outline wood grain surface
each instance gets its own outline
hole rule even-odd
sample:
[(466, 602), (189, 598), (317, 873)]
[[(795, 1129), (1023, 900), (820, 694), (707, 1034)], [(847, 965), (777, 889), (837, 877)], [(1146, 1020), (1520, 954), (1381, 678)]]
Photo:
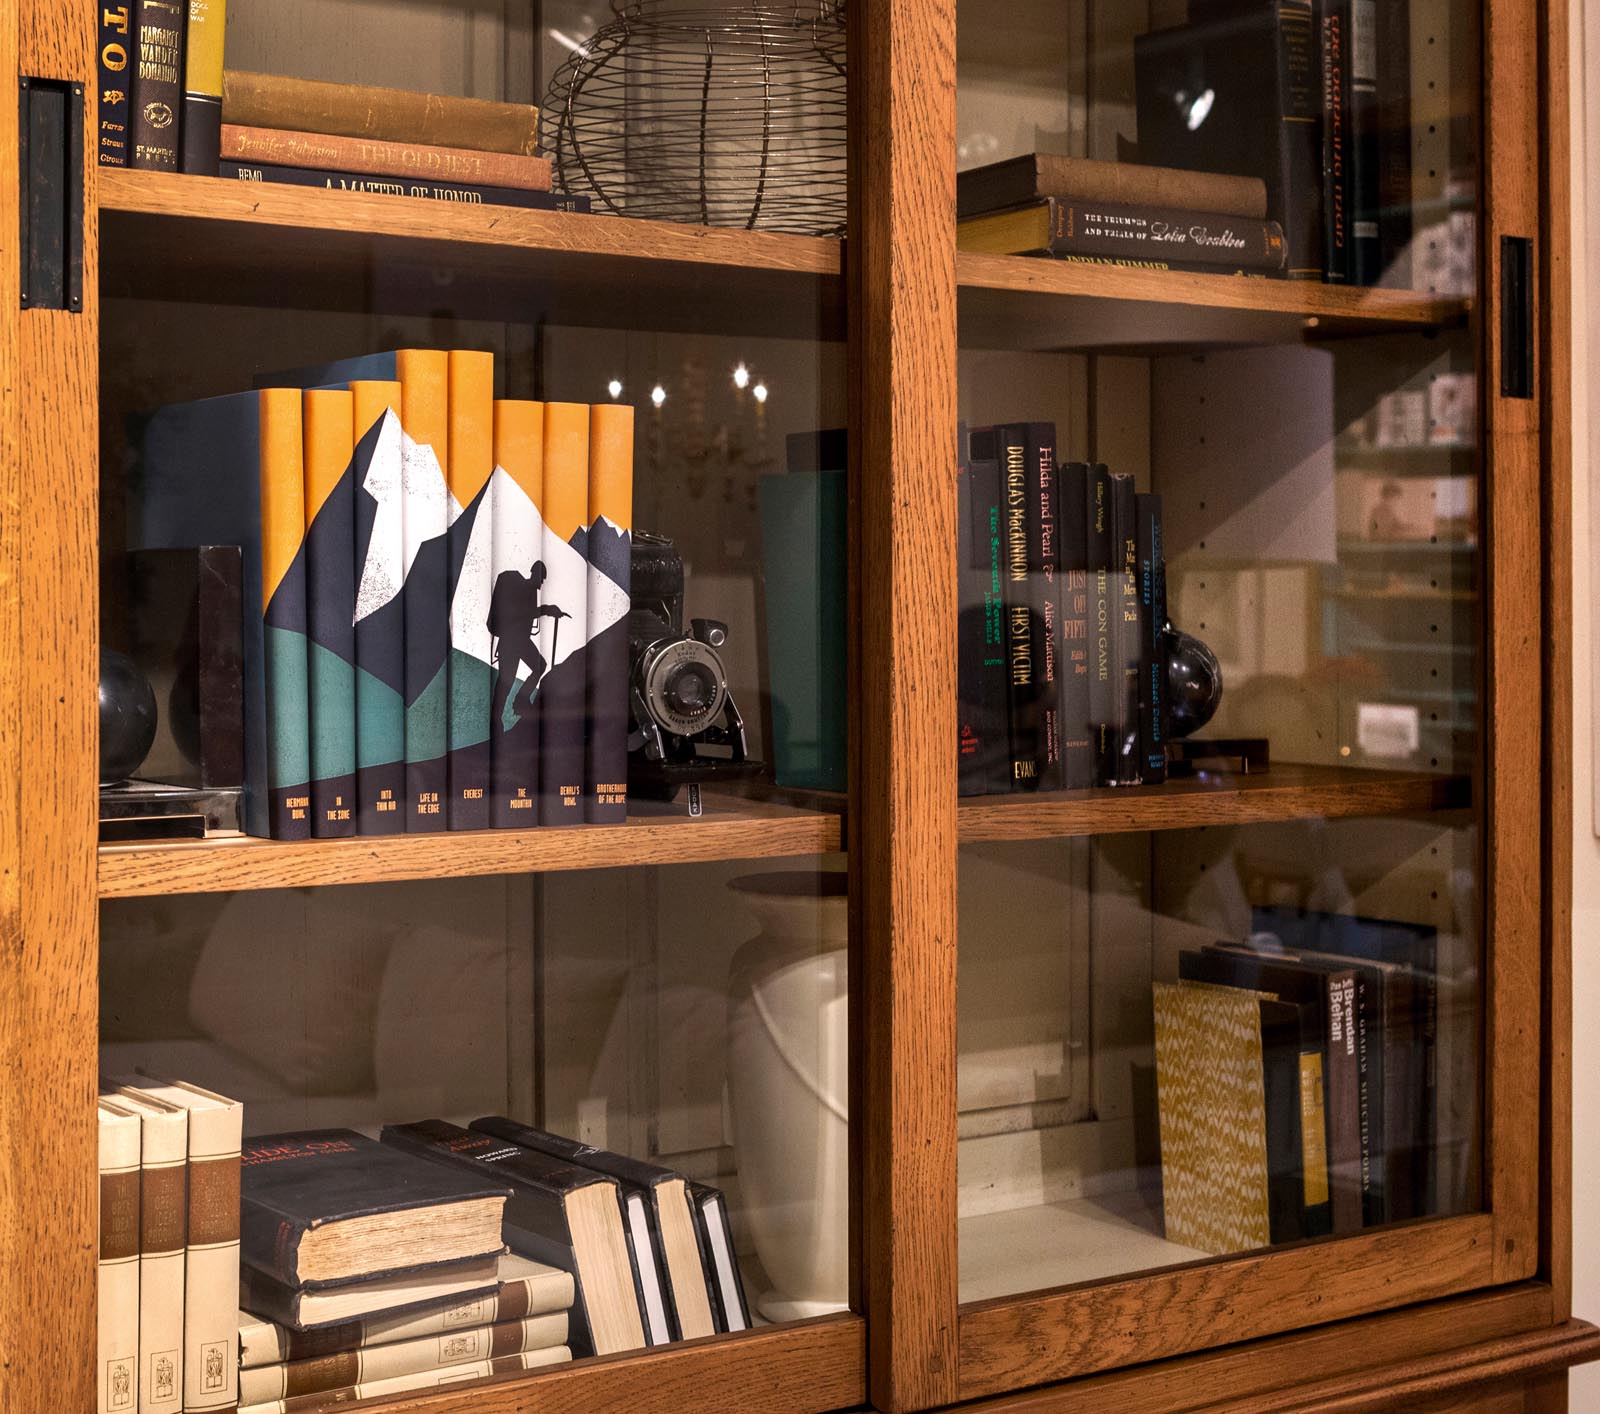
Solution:
[(90, 1411), (95, 1401), (97, 1205), (96, 1083), (98, 1024), (96, 909), (93, 897), (98, 616), (96, 559), (98, 302), (95, 291), (96, 229), (93, 201), (93, 9), (81, 1), (28, 0), (0, 7), (0, 72), (74, 80), (84, 84), (85, 221), (83, 311), (19, 310), (17, 88), (0, 110), (0, 420), (0, 1054), (6, 1071), (0, 1089), (0, 1404), (9, 1409)]
[(1571, 353), (1574, 333), (1572, 303), (1571, 85), (1568, 0), (1546, 0), (1539, 84), (1547, 99), (1542, 107), (1542, 364), (1544, 368), (1541, 449), (1544, 466), (1544, 667), (1543, 768), (1545, 787), (1543, 842), (1545, 916), (1543, 1101), (1541, 1111), (1540, 1267), (1554, 1290), (1557, 1320), (1570, 1319), (1572, 1268), (1572, 892), (1574, 804), (1573, 755), (1573, 545), (1572, 500), (1573, 444)]
[(813, 1414), (860, 1404), (865, 1394), (865, 1323), (859, 1316), (840, 1315), (762, 1329), (757, 1332), (680, 1342), (635, 1354), (591, 1359), (516, 1376), (472, 1383), (458, 1390), (402, 1396), (360, 1405), (389, 1414), (595, 1414), (649, 1409), (694, 1414)]
[(832, 239), (263, 184), (143, 171), (106, 170), (100, 202), (108, 233), (104, 294), (300, 308), (429, 312), (444, 298), (461, 317), (536, 319), (587, 326), (838, 338), (843, 334), (840, 242)]
[[(1543, 647), (1541, 506), (1543, 491), (1542, 401), (1501, 396), (1504, 361), (1499, 333), (1502, 237), (1528, 238), (1534, 242), (1537, 280), (1545, 262), (1539, 228), (1541, 192), (1539, 144), (1528, 137), (1539, 132), (1538, 7), (1532, 0), (1489, 0), (1484, 7), (1484, 180), (1487, 218), (1481, 229), (1487, 283), (1481, 355), (1486, 406), (1488, 603), (1484, 709), (1487, 717), (1486, 884), (1486, 1168), (1489, 1203), (1496, 1224), (1494, 1277), (1503, 1281), (1531, 1275), (1538, 1267), (1540, 1176), (1540, 1097), (1544, 942), (1542, 828), (1546, 800), (1543, 787)], [(1535, 335), (1535, 390), (1547, 371)], [(1534, 289), (1535, 332), (1545, 314), (1543, 295)]]
[(1471, 783), (1465, 777), (1286, 764), (1256, 774), (1209, 773), (1149, 787), (1066, 791), (965, 799), (958, 815), (960, 842), (1078, 836), (1252, 824), (1277, 821), (1387, 815), (1456, 809), (1470, 805)]
[(1486, 1284), (1493, 1277), (1492, 1218), (1472, 1215), (1404, 1226), (1275, 1252), (1212, 1261), (1145, 1276), (1021, 1298), (1004, 1298), (962, 1307), (960, 1323), (962, 1399), (1176, 1355), (1456, 1293)]
[(867, 0), (850, 6), (851, 182), (849, 296), (852, 333), (850, 454), (852, 681), (851, 791), (852, 977), (860, 979), (853, 1015), (852, 1135), (861, 1295), (869, 1330), (869, 1389), (875, 1406), (893, 1412), (947, 1403), (956, 1396), (957, 1219), (956, 1116), (956, 515), (955, 60), (955, 0)]
[(683, 809), (634, 804), (628, 823), (517, 831), (492, 831), (282, 842), (235, 837), (186, 842), (99, 847), (99, 897), (104, 898), (346, 884), (811, 855), (840, 850), (840, 816), (773, 803), (707, 795), (701, 818), (689, 819)]

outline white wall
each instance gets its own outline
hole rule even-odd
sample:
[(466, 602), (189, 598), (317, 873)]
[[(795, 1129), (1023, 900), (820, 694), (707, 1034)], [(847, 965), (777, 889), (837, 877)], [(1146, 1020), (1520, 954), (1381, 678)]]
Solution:
[[(1574, 675), (1573, 1066), (1573, 1183), (1574, 1313), (1592, 1320), (1600, 1315), (1600, 1028), (1595, 1027), (1600, 1002), (1600, 842), (1595, 833), (1596, 762), (1594, 629), (1599, 580), (1590, 563), (1600, 519), (1600, 499), (1592, 495), (1592, 475), (1600, 466), (1600, 427), (1591, 422), (1591, 408), (1600, 413), (1600, 394), (1591, 396), (1590, 371), (1600, 376), (1600, 320), (1590, 315), (1590, 289), (1600, 295), (1600, 180), (1594, 176), (1590, 156), (1600, 156), (1600, 0), (1585, 0), (1573, 8), (1574, 131), (1571, 157), (1575, 230), (1573, 246), (1574, 351), (1574, 457), (1573, 522), (1575, 538), (1573, 588)], [(1574, 1411), (1600, 1408), (1600, 1367), (1592, 1365), (1573, 1372), (1569, 1407)]]

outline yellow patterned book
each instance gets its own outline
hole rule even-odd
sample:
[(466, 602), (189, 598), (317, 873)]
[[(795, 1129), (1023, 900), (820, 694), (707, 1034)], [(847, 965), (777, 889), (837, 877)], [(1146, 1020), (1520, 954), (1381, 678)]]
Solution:
[(1260, 1003), (1270, 995), (1207, 983), (1154, 983), (1155, 1038), (1165, 1233), (1167, 1240), (1216, 1254), (1260, 1248), (1270, 1244), (1267, 1132)]

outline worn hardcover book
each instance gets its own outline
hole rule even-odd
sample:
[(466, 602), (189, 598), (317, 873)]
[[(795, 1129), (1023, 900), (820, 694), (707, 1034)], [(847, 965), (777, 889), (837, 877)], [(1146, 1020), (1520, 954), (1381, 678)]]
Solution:
[(471, 205), (496, 205), (525, 209), (588, 213), (591, 208), (590, 197), (416, 177), (387, 177), (316, 168), (299, 168), (267, 163), (248, 163), (230, 160), (219, 162), (217, 175), (244, 181), (401, 196)]
[(958, 248), (997, 254), (1033, 253), (1086, 255), (1179, 261), (1190, 267), (1275, 272), (1283, 269), (1285, 257), (1284, 234), (1278, 223), (1159, 207), (1102, 205), (1078, 200), (1050, 198), (1029, 206), (965, 218), (958, 224)]
[(313, 1414), (329, 1406), (451, 1386), (514, 1372), (529, 1370), (570, 1361), (573, 1353), (567, 1346), (556, 1346), (512, 1355), (498, 1356), (410, 1374), (367, 1380), (358, 1385), (240, 1406), (238, 1414)]
[(998, 467), (993, 463), (968, 460), (959, 473), (958, 488), (959, 617), (958, 622), (958, 789), (963, 796), (998, 794), (1009, 790), (1009, 731), (1006, 686), (1006, 652), (1002, 587), (1001, 512)]
[(353, 437), (353, 396), (348, 390), (308, 389), (303, 393), (304, 458), (306, 511), (305, 560), (311, 775), (312, 837), (329, 838), (355, 835), (357, 824), (357, 736), (354, 542), (356, 466)]
[(221, 156), (233, 161), (347, 171), (370, 175), (405, 177), (486, 185), (534, 191), (551, 190), (550, 161), (536, 156), (487, 152), (408, 141), (398, 141), (245, 126), (226, 121), (221, 130)]
[(130, 431), (129, 549), (191, 548), (200, 545), (239, 545), (243, 553), (244, 787), (246, 830), (253, 835), (283, 839), (306, 839), (310, 832), (310, 765), (302, 411), (299, 389), (267, 389), (170, 406), (148, 416)]
[(597, 1172), (436, 1119), (408, 1125), (384, 1126), (383, 1141), (453, 1168), (463, 1168), (513, 1185), (505, 1219), (507, 1239), (513, 1250), (573, 1274), (575, 1286), (572, 1320), (572, 1346), (587, 1353), (607, 1354), (644, 1347), (643, 1294), (625, 1230), (618, 1181)]
[(1118, 751), (1117, 725), (1120, 681), (1116, 659), (1117, 616), (1120, 609), (1114, 550), (1112, 477), (1104, 463), (1091, 464), (1085, 481), (1087, 550), (1086, 567), (1088, 620), (1089, 732), (1095, 786), (1114, 785), (1117, 779)]
[(258, 1137), (244, 1146), (241, 1165), (243, 1259), (249, 1265), (284, 1283), (313, 1289), (390, 1273), (409, 1272), (474, 1258), (495, 1259), (501, 1252), (500, 1224), (508, 1189), (485, 1174), (464, 1174), (345, 1129), (327, 1129)]
[(449, 637), (448, 825), (453, 831), (489, 828), (490, 725), (493, 670), (488, 620), (493, 581), (493, 510), (490, 484), (494, 468), (494, 356), (482, 351), (452, 350), (449, 355)]
[(401, 1321), (458, 1302), (469, 1302), (492, 1295), (498, 1284), (498, 1258), (489, 1256), (443, 1263), (418, 1270), (361, 1279), (330, 1286), (306, 1287), (285, 1283), (247, 1264), (242, 1266), (237, 1304), (246, 1311), (306, 1339), (323, 1337), (329, 1332), (347, 1330), (352, 1323)]
[(1139, 711), (1140, 739), (1139, 775), (1142, 784), (1159, 784), (1167, 778), (1166, 754), (1168, 709), (1166, 690), (1166, 602), (1161, 500), (1160, 495), (1144, 494), (1136, 496), (1138, 579), (1141, 614), (1141, 650)]
[(1060, 634), (1059, 681), (1062, 775), (1061, 785), (1070, 789), (1088, 788), (1095, 784), (1093, 744), (1089, 722), (1090, 646), (1090, 598), (1088, 560), (1088, 507), (1089, 465), (1082, 462), (1059, 464), (1057, 471), (1059, 516), (1058, 559)]
[(187, 1112), (187, 1187), (184, 1268), (182, 1409), (187, 1413), (232, 1408), (238, 1401), (238, 1372), (234, 1310), (240, 1271), (240, 1156), (243, 1114), (242, 1103), (189, 1084), (146, 1077), (128, 1077), (120, 1094), (138, 1093)]
[(1200, 172), (1145, 164), (1041, 153), (1033, 153), (961, 172), (957, 178), (957, 219), (1027, 205), (1049, 198), (1127, 207), (1157, 207), (1184, 212), (1204, 212), (1260, 222), (1267, 218), (1267, 185), (1258, 177)]
[(139, 1114), (102, 1097), (98, 1105), (99, 1247), (98, 1266), (97, 1414), (110, 1414), (137, 1409), (140, 1247), (140, 1166), (141, 1124)]
[(133, 22), (135, 0), (122, 0), (118, 3), (104, 3), (99, 7), (97, 123), (96, 159), (100, 166), (129, 166), (130, 128), (130, 82), (135, 69), (136, 33)]
[(342, 387), (357, 381), (398, 382), (401, 386), (401, 469), (394, 502), (375, 506), (375, 522), (400, 525), (401, 551), (398, 566), (403, 576), (393, 596), (379, 604), (361, 601), (359, 623), (371, 614), (383, 617), (370, 628), (374, 634), (401, 634), (404, 647), (405, 830), (416, 834), (446, 829), (450, 559), (449, 541), (451, 494), (447, 480), (449, 415), (448, 353), (438, 349), (399, 349), (271, 375), (259, 382), (307, 387)]
[(634, 408), (628, 404), (597, 404), (590, 409), (587, 558), (587, 750), (583, 818), (595, 823), (622, 823), (627, 817), (627, 767), (630, 714), (628, 694), (628, 616), (630, 608), (634, 442)]
[(425, 1337), (328, 1353), (324, 1355), (244, 1369), (239, 1372), (239, 1403), (246, 1405), (325, 1392), (378, 1380), (448, 1368), (471, 1362), (566, 1346), (568, 1315), (562, 1311), (482, 1327), (464, 1328)]
[(523, 400), (499, 400), (494, 404), (495, 468), (491, 482), (493, 540), (492, 591), (485, 622), (490, 636), (494, 676), (490, 706), (490, 770), (491, 824), (496, 828), (527, 828), (538, 824), (539, 742), (537, 693), (544, 660), (537, 646), (543, 567), (543, 403)]
[[(1324, 260), (1321, 164), (1322, 81), (1319, 44), (1311, 0), (1243, 0), (1208, 20), (1159, 30), (1134, 39), (1137, 117), (1140, 158), (1192, 171), (1258, 177), (1267, 184), (1267, 218), (1282, 226), (1286, 253), (1285, 272), (1290, 279), (1322, 279)], [(1173, 93), (1207, 93), (1213, 98), (1205, 121), (1192, 123), (1192, 109), (1173, 101)]]
[(1118, 565), (1115, 583), (1116, 657), (1114, 672), (1118, 683), (1116, 784), (1133, 785), (1140, 784), (1140, 704), (1144, 642), (1143, 619), (1138, 590), (1136, 500), (1132, 476), (1113, 473), (1113, 553)]
[(751, 1318), (728, 1215), (726, 1198), (719, 1189), (693, 1182), (690, 1192), (713, 1280), (718, 1332), (734, 1332), (751, 1328)]
[(183, 98), (180, 167), (184, 173), (217, 176), (219, 163), (226, 0), (187, 0), (188, 9), (185, 42), (185, 77)]
[(690, 1338), (715, 1333), (711, 1276), (705, 1261), (691, 1203), (688, 1180), (674, 1170), (596, 1148), (498, 1116), (474, 1119), (471, 1128), (522, 1147), (532, 1149), (616, 1179), (621, 1187), (625, 1213), (642, 1277), (646, 1250), (654, 1254), (672, 1334), (665, 1338)]
[(570, 825), (583, 821), (583, 789), (586, 759), (588, 587), (587, 522), (589, 468), (590, 408), (585, 404), (547, 402), (544, 406), (544, 495), (543, 574), (537, 587), (539, 628), (538, 653), (542, 661), (537, 693), (541, 742), (539, 823), (543, 825)]
[(176, 1414), (183, 1409), (183, 1383), (188, 1111), (101, 1080), (101, 1095), (119, 1107), (137, 1114), (141, 1123), (138, 1388), (137, 1409), (158, 1414)]
[(172, 171), (179, 170), (180, 121), (182, 106), (184, 16), (188, 0), (134, 0), (137, 37), (137, 58), (130, 86), (132, 113), (132, 143), (130, 167)]
[(573, 1281), (569, 1273), (509, 1252), (497, 1259), (497, 1286), (485, 1293), (439, 1301), (398, 1314), (374, 1316), (310, 1330), (298, 1329), (240, 1310), (238, 1332), (241, 1369), (311, 1359), (363, 1347), (426, 1339), (567, 1311), (573, 1300)]
[(405, 645), (402, 602), (404, 576), (402, 384), (394, 380), (355, 380), (348, 384), (352, 399), (354, 450), (354, 603), (357, 833), (365, 835), (392, 835), (405, 831)]
[(538, 153), (538, 110), (536, 106), (416, 92), (376, 86), (324, 82), (228, 68), (223, 77), (223, 108), (231, 124), (416, 143), (531, 156)]

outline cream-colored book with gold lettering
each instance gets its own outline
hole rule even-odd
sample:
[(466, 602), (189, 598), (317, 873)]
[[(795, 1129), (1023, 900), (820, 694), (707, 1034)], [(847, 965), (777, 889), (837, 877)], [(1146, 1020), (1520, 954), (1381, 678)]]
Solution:
[(238, 1401), (237, 1304), (240, 1272), (240, 1164), (243, 1104), (182, 1081), (137, 1076), (121, 1083), (137, 1085), (142, 1093), (188, 1112), (188, 1192), (185, 1267), (183, 1403), (185, 1414), (233, 1407)]
[(139, 1309), (139, 1203), (141, 1126), (137, 1113), (103, 1099), (98, 1106), (99, 1229), (97, 1407), (101, 1414), (120, 1414), (137, 1408)]
[(101, 1081), (102, 1098), (138, 1114), (141, 1122), (138, 1411), (142, 1414), (180, 1414), (183, 1407), (183, 1371), (188, 1123), (187, 1111), (125, 1087), (125, 1081)]

